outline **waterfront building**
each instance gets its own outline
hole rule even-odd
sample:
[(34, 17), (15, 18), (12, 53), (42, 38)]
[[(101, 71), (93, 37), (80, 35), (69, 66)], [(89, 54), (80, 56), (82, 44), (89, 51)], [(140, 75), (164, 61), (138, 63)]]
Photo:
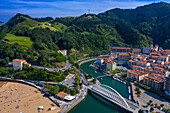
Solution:
[[(149, 53), (150, 49), (151, 48), (144, 48), (142, 49), (143, 53), (149, 54), (147, 57), (142, 55), (134, 55), (128, 62), (128, 66), (132, 68), (131, 69), (140, 71), (148, 73), (148, 76), (143, 77), (143, 83), (158, 90), (162, 90), (163, 88), (163, 83), (164, 85), (164, 90), (166, 86), (166, 93), (169, 92), (168, 85), (167, 85), (169, 81), (170, 69), (169, 56), (166, 55), (169, 55), (168, 52), (170, 53), (170, 51), (166, 51), (166, 52), (161, 49), (159, 52), (157, 46), (156, 49), (152, 50), (153, 51)], [(138, 77), (136, 73), (136, 76), (132, 73), (135, 73), (135, 71), (130, 70), (128, 73), (128, 77), (132, 79), (138, 79), (137, 76)], [(141, 79), (137, 81), (142, 81)], [(165, 76), (166, 77), (166, 81), (165, 78)], [(165, 83), (164, 81), (165, 80)]]
[(67, 56), (67, 50), (59, 50), (56, 52), (63, 54), (63, 56)]
[(170, 95), (170, 74), (169, 76), (165, 78), (164, 83), (164, 90), (167, 95)]
[(145, 76), (148, 76), (148, 73), (143, 71), (137, 70), (131, 70), (127, 71), (127, 78), (139, 81), (142, 81)]
[(120, 53), (127, 53), (131, 52), (131, 49), (126, 47), (112, 47), (111, 50), (111, 54), (116, 57), (117, 57), (117, 54)]
[(114, 56), (111, 56), (107, 58), (107, 61), (113, 61), (114, 60)]
[(143, 78), (143, 84), (144, 84), (151, 87), (156, 89), (157, 90), (162, 90), (163, 89), (164, 81), (165, 78), (160, 78), (162, 77), (158, 76), (152, 74), (151, 76), (147, 76)]
[(115, 70), (116, 68), (116, 62), (110, 61), (109, 60), (106, 64), (106, 69), (111, 70)]
[(117, 63), (120, 65), (127, 65), (127, 63), (130, 59), (131, 57), (130, 53), (119, 53), (118, 55), (118, 59)]
[(103, 64), (104, 60), (103, 58), (97, 58), (95, 63), (99, 64)]
[(141, 49), (143, 54), (150, 54), (151, 50), (151, 48), (149, 47), (142, 47)]
[(71, 96), (71, 95), (63, 92), (60, 92), (54, 96), (56, 97), (63, 100), (68, 100), (69, 101), (74, 99), (75, 97), (76, 96)]
[(23, 66), (23, 64), (30, 66), (31, 66), (31, 64), (26, 62), (25, 60), (21, 59), (13, 59), (13, 68), (17, 69), (18, 70), (22, 70)]

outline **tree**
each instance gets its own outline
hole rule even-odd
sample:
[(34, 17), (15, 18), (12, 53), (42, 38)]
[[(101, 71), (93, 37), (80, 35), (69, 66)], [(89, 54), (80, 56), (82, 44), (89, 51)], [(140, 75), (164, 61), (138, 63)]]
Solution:
[(55, 95), (56, 94), (59, 92), (59, 86), (57, 85), (53, 87), (50, 89), (51, 94)]
[(71, 95), (73, 95), (73, 96), (77, 94), (76, 89), (71, 89)]
[(145, 110), (141, 109), (137, 112), (140, 113), (144, 113), (144, 111)]
[(150, 100), (149, 99), (149, 103), (152, 103), (154, 101)]
[(136, 86), (136, 91), (138, 92), (140, 90), (138, 86)]

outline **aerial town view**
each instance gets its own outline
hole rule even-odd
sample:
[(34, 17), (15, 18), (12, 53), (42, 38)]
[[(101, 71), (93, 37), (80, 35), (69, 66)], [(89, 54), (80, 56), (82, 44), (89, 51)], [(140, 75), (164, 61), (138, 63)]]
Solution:
[(170, 113), (170, 0), (165, 0), (160, 1), (156, 0), (81, 0), (5, 0), (1, 0), (0, 9), (0, 113)]

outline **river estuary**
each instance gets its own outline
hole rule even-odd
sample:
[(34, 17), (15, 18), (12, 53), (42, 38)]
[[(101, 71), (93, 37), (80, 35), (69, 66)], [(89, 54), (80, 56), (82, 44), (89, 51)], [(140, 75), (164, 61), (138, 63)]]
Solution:
[[(97, 95), (93, 93), (89, 93), (86, 97), (86, 99), (79, 104), (79, 105), (72, 109), (69, 113), (127, 113), (123, 109), (112, 103)], [(120, 82), (115, 80), (110, 77), (105, 77), (100, 80), (100, 82), (103, 84), (109, 85), (110, 86), (119, 92), (123, 97), (128, 98), (129, 96), (128, 90), (128, 86)], [(102, 76), (103, 74), (99, 72), (95, 73), (95, 70), (94, 70), (88, 66), (94, 62), (95, 61), (89, 61), (91, 62), (87, 62), (81, 65), (81, 69), (88, 74), (92, 74), (95, 78), (98, 76)]]

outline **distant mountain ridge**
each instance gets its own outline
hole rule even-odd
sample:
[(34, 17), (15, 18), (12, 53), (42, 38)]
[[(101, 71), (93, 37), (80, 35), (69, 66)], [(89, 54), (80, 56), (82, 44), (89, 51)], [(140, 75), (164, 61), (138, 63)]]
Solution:
[(83, 52), (96, 54), (104, 50), (108, 51), (111, 46), (118, 46), (137, 47), (139, 48), (145, 46), (149, 46), (149, 44), (158, 44), (166, 49), (170, 49), (170, 3), (160, 2), (159, 3), (155, 3), (135, 8), (137, 9), (120, 9), (116, 8), (97, 15), (93, 14), (85, 14), (78, 17), (67, 17), (57, 18), (53, 19), (52, 17), (40, 18), (32, 18), (28, 15), (18, 14), (12, 18), (4, 25), (0, 27), (0, 39), (3, 39), (7, 33), (16, 35), (21, 36), (25, 36), (30, 37), (33, 42), (33, 49), (43, 50), (48, 49), (56, 50), (61, 49), (69, 49), (74, 48)]

